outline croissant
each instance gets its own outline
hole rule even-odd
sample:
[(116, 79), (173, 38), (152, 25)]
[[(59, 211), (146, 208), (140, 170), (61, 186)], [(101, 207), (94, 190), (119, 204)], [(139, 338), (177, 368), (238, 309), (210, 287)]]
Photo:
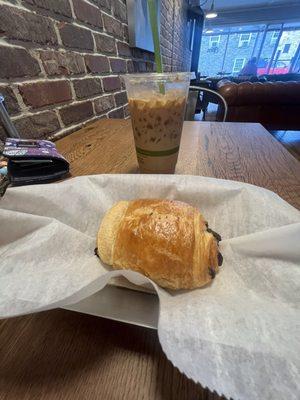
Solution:
[(221, 255), (218, 250), (218, 243), (220, 236), (207, 228), (207, 224), (200, 212), (195, 208), (183, 202), (157, 199), (140, 199), (131, 201), (121, 201), (115, 204), (105, 215), (100, 226), (97, 239), (98, 254), (102, 261), (116, 269), (130, 269), (141, 273), (150, 278), (160, 286), (171, 289), (190, 289), (202, 286), (210, 282), (218, 271)]

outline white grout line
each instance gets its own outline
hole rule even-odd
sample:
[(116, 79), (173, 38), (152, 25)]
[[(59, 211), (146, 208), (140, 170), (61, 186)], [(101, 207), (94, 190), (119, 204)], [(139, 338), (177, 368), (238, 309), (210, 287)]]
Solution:
[(54, 25), (54, 30), (57, 37), (58, 42), (59, 46), (63, 46), (62, 40), (60, 34), (57, 24), (57, 21), (55, 21), (53, 25)]
[[(21, 49), (25, 49), (25, 48), (19, 45), (12, 44), (6, 41), (2, 38), (0, 38), (0, 46), (6, 47), (17, 48)], [(1, 7), (1, 2), (0, 5)]]
[[(58, 27), (61, 20), (53, 18), (52, 16), (40, 14), (38, 10), (34, 10), (24, 7), (20, 0), (17, 0), (17, 4), (13, 4), (5, 0), (0, 0), (0, 5), (4, 5), (24, 11), (38, 16), (40, 15), (52, 21), (58, 41), (58, 45), (53, 47), (36, 43), (27, 42), (22, 46), (22, 40), (14, 40), (15, 43), (9, 43), (0, 37), (0, 45), (15, 48), (19, 48), (24, 49), (34, 56), (40, 65), (41, 71), (44, 76), (31, 78), (17, 78), (5, 80), (0, 80), (0, 84), (10, 85), (16, 97), (20, 107), (20, 114), (11, 118), (15, 120), (26, 117), (39, 115), (48, 111), (55, 112), (59, 121), (60, 126), (62, 129), (53, 136), (60, 136), (75, 129), (77, 129), (106, 115), (113, 111), (117, 111), (124, 108), (125, 105), (116, 108), (115, 95), (119, 93), (124, 93), (124, 89), (110, 92), (106, 92), (81, 100), (77, 100), (72, 82), (79, 79), (82, 80), (86, 79), (101, 78), (101, 85), (103, 91), (103, 78), (110, 77), (118, 77), (123, 74), (118, 74), (110, 72), (106, 75), (101, 74), (97, 75), (88, 74), (85, 66), (85, 76), (74, 76), (48, 77), (46, 73), (42, 62), (39, 56), (39, 51), (49, 51), (65, 53), (72, 53), (83, 57), (86, 55), (100, 55), (109, 58), (122, 60), (126, 63), (133, 60), (131, 56), (123, 56), (119, 55), (98, 53), (96, 46), (95, 39), (96, 34), (108, 37), (114, 39), (115, 43), (121, 42), (128, 45), (128, 42), (106, 32), (104, 27), (103, 14), (122, 24), (122, 29), (128, 25), (114, 16), (87, 1), (85, 2), (96, 8), (100, 9), (103, 28), (95, 29), (91, 26), (87, 26), (82, 22), (76, 19), (72, 0), (69, 0), (73, 19), (65, 22), (71, 25), (90, 31), (93, 37), (94, 49), (94, 53), (83, 51), (80, 49), (74, 49), (63, 46)], [(73, 100), (67, 104), (61, 105), (54, 104), (37, 110), (26, 106), (18, 89), (18, 85), (50, 82), (69, 81), (72, 93)], [(94, 101), (109, 96), (113, 97), (114, 108), (105, 114), (95, 116), (87, 120), (71, 126), (65, 127), (60, 117), (59, 110), (65, 107), (83, 103), (88, 101), (92, 102), (93, 111), (96, 115)]]
[(42, 77), (36, 77), (31, 79), (27, 77), (23, 78), (14, 78), (17, 79), (19, 80), (12, 80), (0, 79), (0, 85), (12, 85), (17, 86), (38, 83), (45, 83), (69, 81), (91, 78), (99, 78), (101, 79), (110, 77), (118, 77), (123, 74), (118, 74), (106, 73), (105, 75), (103, 74), (91, 74), (77, 77), (75, 76), (69, 77), (71, 76), (52, 77), (54, 78), (48, 77), (46, 78)]
[(71, 10), (72, 18), (75, 19), (76, 19), (76, 17), (74, 9), (73, 0), (69, 0)]
[(100, 10), (99, 6), (95, 5), (96, 4), (89, 2), (91, 1), (83, 0), (84, 2), (94, 7), (94, 8), (98, 8), (96, 9)]
[(96, 53), (97, 53), (97, 48), (96, 43), (95, 36), (96, 35), (92, 34), (93, 48), (93, 52)]
[(27, 50), (32, 57), (37, 60), (38, 63), (41, 71), (42, 77), (45, 77), (43, 78), (47, 79), (47, 75), (43, 64), (41, 59), (40, 58), (39, 52), (34, 49), (29, 49)]
[(68, 79), (68, 82), (69, 80), (72, 95), (72, 99), (75, 100), (76, 100), (76, 95), (74, 87), (72, 82), (71, 79)]
[[(29, 107), (24, 104), (22, 99), (16, 88), (12, 90), (19, 101), (20, 97), (20, 103), (22, 103), (22, 107), (19, 103), (21, 109), (21, 113), (17, 115), (11, 116), (11, 120), (17, 120), (26, 117), (34, 116), (50, 111), (58, 112), (60, 110), (71, 106), (81, 104), (87, 102), (93, 102), (104, 97), (113, 96), (114, 103), (114, 107), (116, 107), (114, 95), (123, 92), (121, 91), (107, 92), (103, 92), (90, 97), (78, 100), (74, 100), (70, 101), (66, 104), (58, 103), (60, 104), (54, 104), (35, 109)], [(64, 126), (63, 122), (60, 123)], [(59, 119), (60, 121), (60, 116)]]
[(12, 3), (8, 1), (2, 0), (0, 0), (0, 5), (5, 5), (9, 6), (25, 11), (30, 11), (27, 8), (22, 5), (18, 3), (19, 4)]
[(26, 113), (28, 109), (28, 108), (25, 104), (21, 95), (19, 92), (18, 88), (14, 86), (9, 87), (11, 88), (14, 94), (17, 99), (18, 104), (21, 110), (22, 115)]
[[(93, 29), (93, 27), (86, 23), (82, 22), (76, 18), (75, 14), (75, 12), (73, 16), (74, 9), (72, 8), (73, 4), (71, 6), (72, 16), (73, 20), (67, 21), (62, 21), (68, 24), (76, 26), (80, 28), (88, 30), (94, 33), (102, 34), (104, 30), (104, 24), (103, 24), (103, 28), (99, 28), (99, 30)], [(46, 15), (40, 14), (35, 10), (29, 9), (25, 7), (22, 4), (21, 6), (4, 0), (0, 0), (0, 4), (6, 5), (12, 7), (12, 8), (16, 8), (26, 12), (35, 14), (35, 15), (50, 19), (54, 24), (57, 23), (62, 22), (61, 20), (55, 19), (50, 15)], [(102, 10), (98, 7), (94, 5), (94, 7), (100, 9), (101, 13), (106, 15), (121, 23), (123, 23), (122, 22), (113, 16)], [(108, 34), (105, 35), (110, 36), (114, 38), (116, 38), (115, 37)], [(52, 11), (46, 9), (46, 11)], [(102, 23), (103, 23), (103, 19), (102, 18)], [(90, 26), (85, 26), (88, 25)]]
[(103, 97), (110, 95), (114, 95), (120, 92), (106, 92), (104, 93), (100, 93), (93, 96), (78, 100), (79, 99), (74, 100), (70, 103), (66, 104), (61, 104), (57, 105), (55, 109), (60, 110), (66, 108), (70, 106), (76, 105), (91, 101), (92, 102)]
[(93, 100), (92, 103), (93, 114), (96, 115), (95, 104)]
[(68, 134), (85, 126), (90, 123), (94, 122), (102, 117), (106, 115), (107, 114), (102, 114), (93, 117), (87, 120), (80, 122), (80, 123), (69, 126), (61, 130), (50, 136), (51, 140), (58, 139), (68, 135)]
[(64, 128), (65, 126), (63, 122), (58, 109), (57, 108), (54, 110), (58, 120), (61, 128)]

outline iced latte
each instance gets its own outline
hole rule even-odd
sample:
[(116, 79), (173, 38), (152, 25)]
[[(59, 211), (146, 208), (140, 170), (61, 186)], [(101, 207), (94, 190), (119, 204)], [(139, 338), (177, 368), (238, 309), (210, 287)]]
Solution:
[(132, 124), (139, 167), (141, 172), (150, 173), (174, 173), (178, 155), (186, 103), (187, 92), (189, 84), (189, 73), (171, 74), (156, 74), (130, 75), (125, 78)]

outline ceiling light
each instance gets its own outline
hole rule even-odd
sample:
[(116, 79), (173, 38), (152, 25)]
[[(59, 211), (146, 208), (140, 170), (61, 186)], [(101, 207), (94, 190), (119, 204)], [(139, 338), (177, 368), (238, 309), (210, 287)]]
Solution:
[(214, 0), (212, 2), (212, 4), (210, 10), (206, 13), (205, 18), (210, 19), (216, 18), (218, 15), (216, 11), (214, 9)]
[(208, 29), (204, 32), (207, 33), (213, 33), (213, 30), (212, 29)]

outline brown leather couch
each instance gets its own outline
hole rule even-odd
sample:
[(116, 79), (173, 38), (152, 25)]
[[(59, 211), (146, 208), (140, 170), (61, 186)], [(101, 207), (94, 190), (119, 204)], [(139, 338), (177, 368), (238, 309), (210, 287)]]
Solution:
[[(237, 83), (223, 80), (218, 83), (217, 88), (218, 92), (224, 97), (228, 105), (228, 112), (226, 121), (241, 122), (258, 122), (270, 130), (300, 130), (300, 82), (295, 82), (291, 81), (285, 82), (257, 82), (253, 83), (249, 82)], [(222, 120), (223, 110), (219, 107), (217, 115), (217, 120)]]

